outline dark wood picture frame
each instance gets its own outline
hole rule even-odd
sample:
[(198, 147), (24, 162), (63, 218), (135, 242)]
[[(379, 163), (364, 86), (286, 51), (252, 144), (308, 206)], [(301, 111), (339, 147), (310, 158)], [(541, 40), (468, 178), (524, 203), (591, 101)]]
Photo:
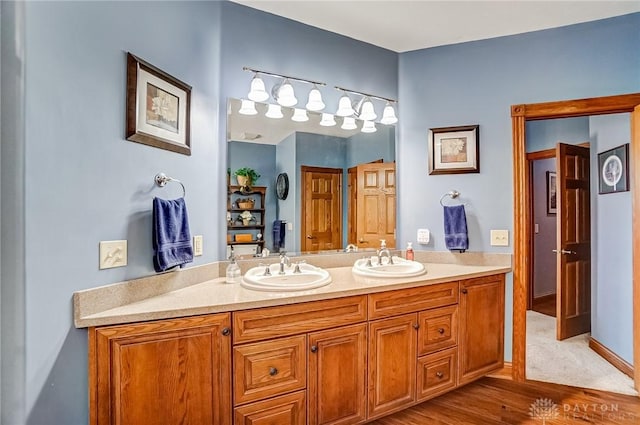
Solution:
[(126, 139), (135, 142), (191, 156), (190, 129), (190, 108), (191, 86), (166, 73), (132, 54), (127, 52), (126, 124)]
[(629, 191), (629, 143), (598, 153), (598, 166), (599, 194), (605, 194)]
[(479, 125), (468, 125), (466, 126), (431, 128), (429, 131), (429, 159), (429, 175), (445, 174), (480, 173), (479, 138)]
[(557, 179), (556, 172), (550, 171), (546, 171), (546, 197), (547, 215), (557, 215)]

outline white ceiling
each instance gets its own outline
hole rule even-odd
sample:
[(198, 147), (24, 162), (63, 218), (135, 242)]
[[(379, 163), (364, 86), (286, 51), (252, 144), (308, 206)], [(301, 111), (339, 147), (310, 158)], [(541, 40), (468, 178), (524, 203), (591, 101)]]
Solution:
[(235, 2), (359, 40), (397, 52), (403, 52), (431, 47), (522, 33), (601, 19), (640, 11), (640, 0), (580, 1), (552, 1), (506, 0), (499, 1), (417, 0), (412, 1), (396, 0), (377, 1), (364, 0), (230, 0)]

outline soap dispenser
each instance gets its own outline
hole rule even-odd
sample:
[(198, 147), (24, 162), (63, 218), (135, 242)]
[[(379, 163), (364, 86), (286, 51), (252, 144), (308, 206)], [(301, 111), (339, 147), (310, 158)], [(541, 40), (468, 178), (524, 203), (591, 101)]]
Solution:
[(236, 283), (240, 283), (241, 277), (241, 272), (240, 268), (236, 262), (235, 256), (232, 250), (230, 257), (230, 262), (226, 269), (226, 282), (231, 284)]
[(409, 260), (413, 261), (414, 259), (414, 251), (412, 246), (412, 242), (408, 242), (407, 245), (405, 256), (406, 259)]

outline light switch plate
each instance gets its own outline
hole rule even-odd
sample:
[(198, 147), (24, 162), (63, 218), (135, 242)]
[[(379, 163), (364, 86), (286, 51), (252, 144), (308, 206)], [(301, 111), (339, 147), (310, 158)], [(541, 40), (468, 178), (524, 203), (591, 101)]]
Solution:
[(203, 254), (203, 236), (201, 235), (197, 235), (193, 236), (193, 252), (194, 256), (202, 256)]
[(126, 266), (127, 264), (127, 240), (116, 240), (112, 241), (100, 241), (99, 246), (99, 269), (105, 269)]
[(492, 230), (490, 231), (491, 237), (491, 246), (509, 246), (509, 235), (508, 230)]
[(420, 244), (428, 244), (430, 239), (430, 233), (429, 229), (418, 229), (417, 232), (417, 242)]

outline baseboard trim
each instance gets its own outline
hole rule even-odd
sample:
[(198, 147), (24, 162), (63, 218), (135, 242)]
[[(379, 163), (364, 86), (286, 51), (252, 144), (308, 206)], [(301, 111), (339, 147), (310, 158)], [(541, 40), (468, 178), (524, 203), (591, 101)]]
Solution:
[(486, 376), (494, 378), (513, 380), (512, 369), (512, 363), (510, 362), (504, 362), (503, 368), (500, 369)]
[(629, 377), (634, 378), (634, 371), (633, 366), (620, 357), (598, 341), (591, 337), (589, 339), (589, 348), (590, 348), (619, 370)]

